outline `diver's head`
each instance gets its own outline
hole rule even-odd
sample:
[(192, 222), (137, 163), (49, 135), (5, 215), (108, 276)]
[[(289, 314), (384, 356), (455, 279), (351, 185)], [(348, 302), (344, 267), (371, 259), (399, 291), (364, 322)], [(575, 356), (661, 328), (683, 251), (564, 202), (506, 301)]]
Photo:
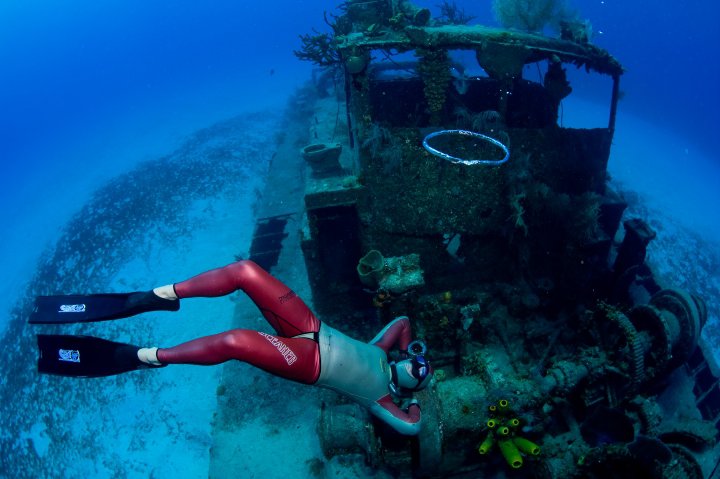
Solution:
[(391, 364), (392, 379), (389, 387), (392, 393), (398, 396), (410, 396), (414, 392), (422, 390), (428, 386), (433, 374), (433, 370), (429, 362), (425, 356), (426, 349), (425, 344), (421, 341), (413, 341), (408, 348), (409, 358)]

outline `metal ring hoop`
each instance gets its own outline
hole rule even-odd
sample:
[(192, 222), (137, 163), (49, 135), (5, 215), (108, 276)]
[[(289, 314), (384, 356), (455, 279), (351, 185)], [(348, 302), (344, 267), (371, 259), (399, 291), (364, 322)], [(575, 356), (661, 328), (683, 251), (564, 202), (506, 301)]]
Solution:
[[(443, 130), (431, 133), (426, 136), (423, 141), (423, 147), (431, 154), (451, 162), (469, 165), (483, 164), (486, 165), (499, 165), (508, 161), (510, 154), (509, 150), (506, 145), (495, 139), (482, 134), (465, 130)], [(459, 158), (438, 150), (429, 145), (428, 140), (440, 136), (449, 134), (459, 135), (482, 139), (500, 148), (504, 153), (504, 157), (499, 160), (474, 159), (470, 160)]]

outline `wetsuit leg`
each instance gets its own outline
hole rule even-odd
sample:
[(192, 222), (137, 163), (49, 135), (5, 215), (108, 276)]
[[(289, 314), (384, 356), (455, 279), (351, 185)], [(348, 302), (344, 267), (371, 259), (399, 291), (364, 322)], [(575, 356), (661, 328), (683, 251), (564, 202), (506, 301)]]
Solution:
[(226, 295), (239, 289), (244, 291), (257, 306), (270, 324), (280, 336), (291, 337), (305, 333), (319, 331), (320, 322), (302, 300), (289, 288), (264, 270), (254, 262), (246, 260), (234, 263), (227, 266), (206, 272), (182, 282), (173, 285), (178, 298), (199, 297), (213, 297)]
[(157, 351), (157, 358), (163, 364), (185, 364), (214, 365), (233, 359), (243, 361), (278, 376), (306, 384), (312, 384), (316, 382), (320, 372), (319, 346), (315, 341), (305, 338), (285, 338), (250, 330), (236, 329), (222, 333), (193, 340), (171, 348), (162, 348)]

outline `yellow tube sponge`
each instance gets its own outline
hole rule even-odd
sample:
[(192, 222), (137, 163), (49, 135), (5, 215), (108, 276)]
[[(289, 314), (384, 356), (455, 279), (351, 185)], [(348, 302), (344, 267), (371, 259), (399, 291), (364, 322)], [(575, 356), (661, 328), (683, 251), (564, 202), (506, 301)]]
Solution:
[(487, 454), (495, 443), (495, 439), (493, 434), (490, 431), (484, 440), (478, 447), (479, 454), (483, 455)]
[(506, 461), (512, 468), (517, 469), (523, 466), (523, 460), (521, 455), (518, 449), (512, 440), (507, 439), (498, 441), (498, 445)]
[(515, 437), (512, 441), (517, 448), (524, 453), (530, 455), (536, 456), (540, 454), (540, 447), (534, 443), (524, 438), (520, 437)]

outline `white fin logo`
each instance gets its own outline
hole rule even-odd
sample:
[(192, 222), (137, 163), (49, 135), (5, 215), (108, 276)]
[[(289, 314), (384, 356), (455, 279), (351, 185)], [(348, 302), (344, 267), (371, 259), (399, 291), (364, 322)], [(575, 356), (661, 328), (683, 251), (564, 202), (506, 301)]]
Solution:
[(59, 349), (59, 355), (58, 359), (61, 361), (80, 363), (80, 354), (79, 350), (73, 350)]
[(69, 305), (60, 305), (59, 308), (58, 312), (61, 313), (81, 313), (86, 311), (86, 305), (84, 304), (71, 304)]

